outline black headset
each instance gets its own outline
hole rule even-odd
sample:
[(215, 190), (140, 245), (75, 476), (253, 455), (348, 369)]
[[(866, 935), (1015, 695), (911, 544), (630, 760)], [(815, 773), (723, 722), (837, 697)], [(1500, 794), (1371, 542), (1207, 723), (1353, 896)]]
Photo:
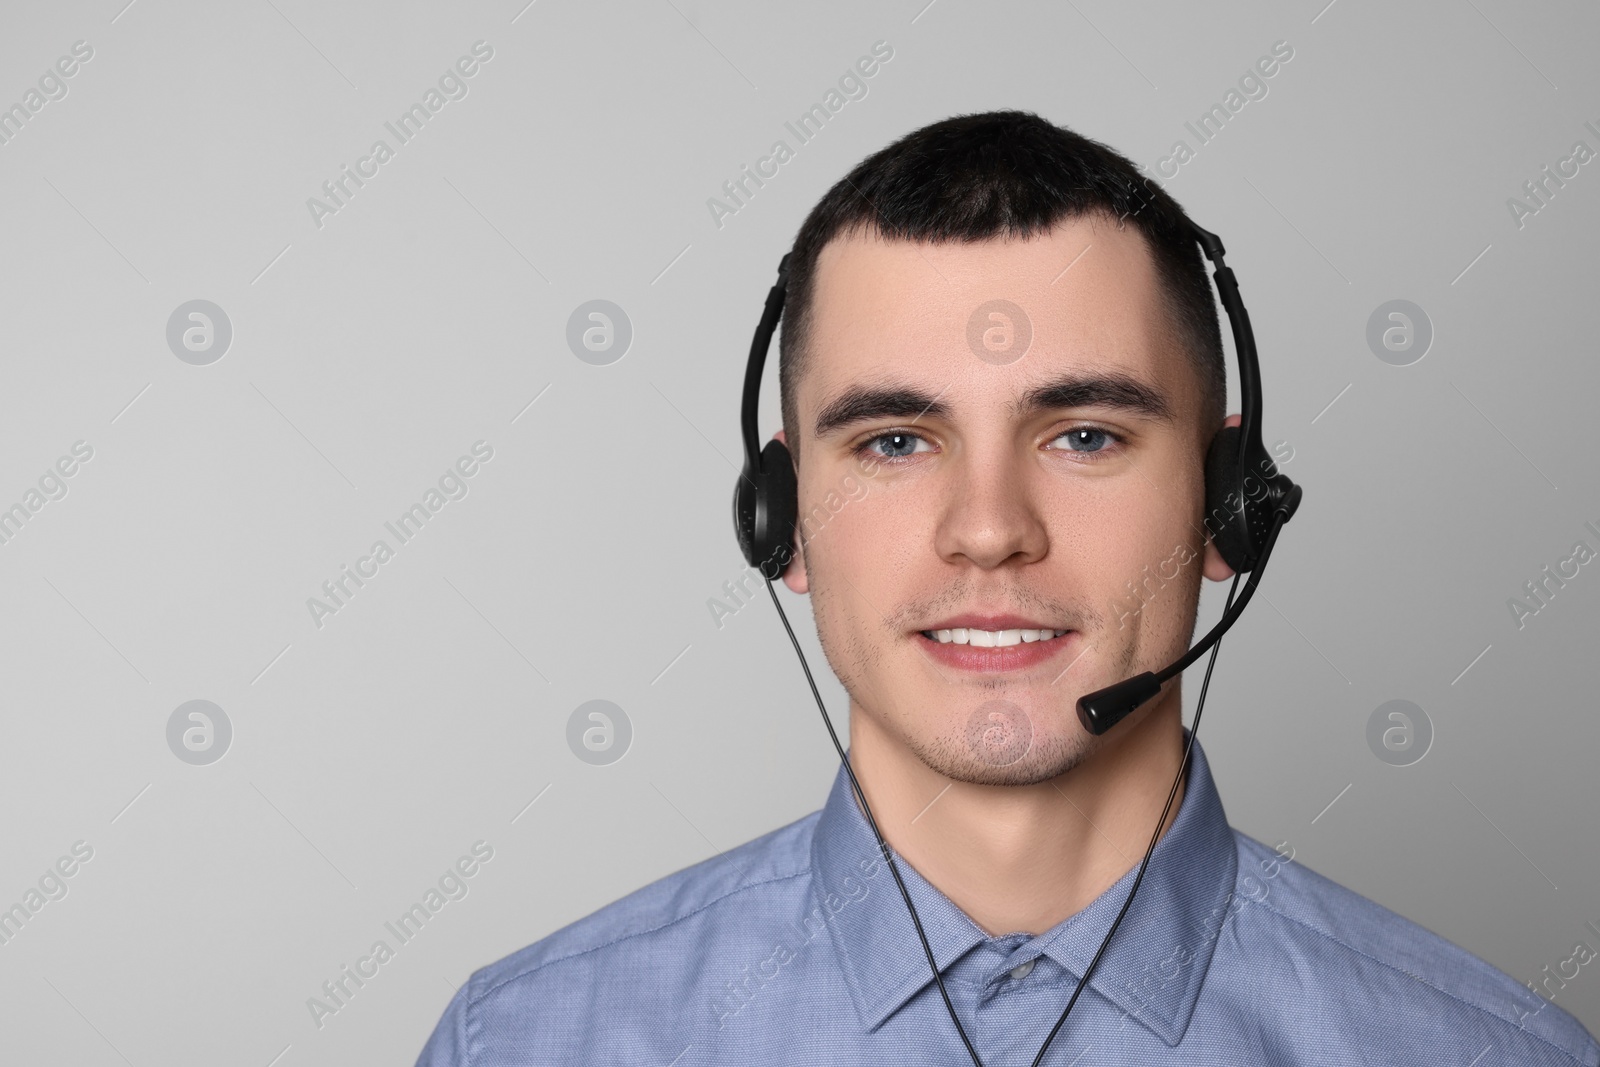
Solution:
[[(1213, 278), (1232, 329), (1238, 361), (1242, 412), (1239, 426), (1219, 428), (1210, 442), (1205, 461), (1206, 525), (1213, 543), (1235, 574), (1223, 616), (1208, 634), (1162, 672), (1147, 672), (1080, 697), (1076, 704), (1079, 721), (1091, 735), (1105, 733), (1160, 690), (1162, 683), (1180, 673), (1210, 647), (1212, 652), (1183, 760), (1127, 898), (1033, 1063), (1037, 1067), (1100, 960), (1139, 887), (1189, 760), (1220, 639), (1238, 618), (1254, 592), (1281, 530), (1298, 508), (1303, 490), (1278, 469), (1262, 443), (1260, 370), (1253, 333), (1233, 271), (1224, 264), (1221, 238), (1184, 218), (1214, 269)], [(752, 342), (744, 380), (740, 419), (745, 459), (733, 499), (735, 533), (747, 564), (759, 569), (801, 664), (838, 755), (904, 900), (948, 1012), (975, 1065), (983, 1064), (955, 1013), (916, 910), (825, 709), (807, 663), (771, 583), (792, 563), (799, 511), (796, 470), (788, 446), (775, 439), (759, 447), (758, 404), (764, 364), (784, 306), (791, 251), (782, 258)], [(1251, 575), (1237, 601), (1233, 597), (1243, 573)]]

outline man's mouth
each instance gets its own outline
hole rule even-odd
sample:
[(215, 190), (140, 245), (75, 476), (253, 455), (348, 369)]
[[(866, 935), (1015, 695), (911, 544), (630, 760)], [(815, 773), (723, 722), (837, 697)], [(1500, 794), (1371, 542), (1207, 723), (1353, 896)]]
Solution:
[(970, 645), (976, 647), (1001, 648), (1014, 646), (1019, 644), (1046, 641), (1069, 634), (1071, 630), (1039, 629), (1019, 628), (1015, 629), (989, 630), (970, 628), (945, 629), (920, 631), (922, 636), (942, 644)]
[[(1076, 630), (1038, 626), (1038, 620), (1012, 616), (970, 617), (941, 620), (948, 623), (988, 623), (984, 627), (947, 625), (914, 632), (914, 637), (928, 656), (936, 662), (958, 670), (985, 673), (1022, 671), (1041, 666), (1079, 644), (1079, 634)], [(1070, 658), (1074, 660), (1082, 652), (1073, 652)]]

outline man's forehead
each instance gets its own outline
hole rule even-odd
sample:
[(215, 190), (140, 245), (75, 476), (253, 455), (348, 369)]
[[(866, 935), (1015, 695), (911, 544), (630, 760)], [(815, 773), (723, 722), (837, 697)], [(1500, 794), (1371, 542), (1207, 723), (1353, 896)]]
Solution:
[[(818, 411), (818, 433), (840, 423), (841, 407), (862, 406), (864, 396), (876, 395), (875, 404), (896, 391), (928, 401), (942, 389), (969, 398), (981, 392), (988, 407), (1003, 403), (1013, 417), (1037, 407), (1041, 391), (1053, 390), (1058, 402), (1080, 396), (1083, 406), (1105, 399), (1150, 416), (1171, 419), (1185, 407), (1196, 384), (1182, 370), (1150, 254), (1137, 230), (1088, 215), (1061, 223), (1047, 233), (1028, 238), (938, 244), (889, 240), (873, 231), (856, 232), (828, 243), (819, 259), (812, 301), (804, 406)], [(1013, 360), (994, 360), (983, 348), (986, 330), (1010, 331), (999, 336), (1008, 344), (1025, 335), (1028, 348)], [(1011, 306), (996, 317), (987, 311), (998, 301)], [(955, 410), (948, 402), (936, 410)]]

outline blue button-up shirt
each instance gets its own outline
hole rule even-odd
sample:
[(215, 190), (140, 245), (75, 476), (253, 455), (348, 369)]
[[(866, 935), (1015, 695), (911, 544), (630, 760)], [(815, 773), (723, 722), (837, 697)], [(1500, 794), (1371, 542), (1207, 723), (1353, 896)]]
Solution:
[[(823, 810), (646, 887), (475, 973), (455, 996), (418, 1061), (419, 1067), (581, 1064), (680, 1067), (703, 1065), (971, 1064), (946, 1012), (907, 912), (841, 768)], [(1157, 847), (1133, 905), (1044, 1061), (1053, 1065), (1153, 1064), (1278, 1065), (1600, 1065), (1600, 1046), (1571, 1015), (1462, 949), (1302, 866), (1287, 843), (1272, 849), (1230, 828), (1198, 742), (1178, 815)], [(1132, 885), (1132, 869), (1089, 906), (1044, 933), (989, 936), (897, 854), (896, 858), (961, 1021), (988, 1067), (1030, 1064)]]

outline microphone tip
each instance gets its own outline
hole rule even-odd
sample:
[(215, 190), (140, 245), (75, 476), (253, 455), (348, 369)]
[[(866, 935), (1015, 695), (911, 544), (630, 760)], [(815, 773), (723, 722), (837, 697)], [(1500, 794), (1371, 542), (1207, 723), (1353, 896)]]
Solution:
[(1079, 721), (1089, 733), (1097, 736), (1104, 734), (1141, 705), (1159, 692), (1161, 684), (1154, 673), (1147, 672), (1080, 697), (1076, 704)]

